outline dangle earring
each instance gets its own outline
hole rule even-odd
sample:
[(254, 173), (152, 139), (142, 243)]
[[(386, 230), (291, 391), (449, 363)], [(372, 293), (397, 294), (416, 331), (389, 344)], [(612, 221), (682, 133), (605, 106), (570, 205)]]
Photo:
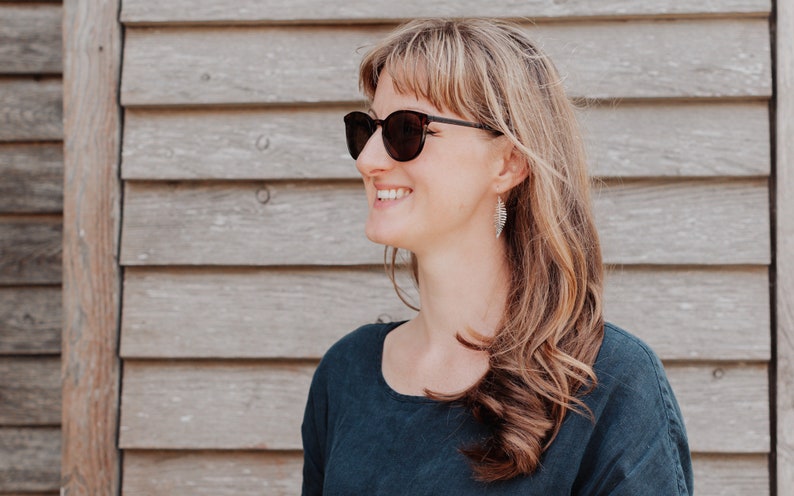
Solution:
[(507, 210), (504, 202), (502, 201), (501, 196), (498, 196), (498, 200), (494, 214), (494, 226), (496, 234), (496, 238), (499, 238), (504, 228), (507, 218)]

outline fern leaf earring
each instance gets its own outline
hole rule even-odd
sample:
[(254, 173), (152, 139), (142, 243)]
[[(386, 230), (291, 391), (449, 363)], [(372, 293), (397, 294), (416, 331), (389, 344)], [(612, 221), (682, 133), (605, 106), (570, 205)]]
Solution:
[(494, 226), (496, 234), (496, 238), (499, 238), (503, 230), (506, 223), (507, 217), (507, 210), (504, 202), (502, 201), (501, 196), (498, 196), (498, 200), (494, 214)]

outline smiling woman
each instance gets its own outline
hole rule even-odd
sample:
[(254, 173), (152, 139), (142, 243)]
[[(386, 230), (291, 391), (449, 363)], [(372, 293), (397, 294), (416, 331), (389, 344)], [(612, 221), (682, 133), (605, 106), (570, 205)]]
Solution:
[(304, 448), (303, 494), (506, 494), (692, 494), (692, 474), (689, 450), (680, 410), (657, 357), (642, 341), (602, 319), (603, 272), (600, 247), (591, 211), (588, 173), (573, 110), (553, 65), (516, 26), (495, 20), (418, 20), (402, 26), (371, 50), (361, 63), (360, 84), (371, 103), (369, 113), (353, 112), (345, 117), (348, 147), (365, 185), (369, 210), (365, 228), (369, 240), (408, 252), (420, 297), (420, 312), (410, 321), (364, 326), (342, 339), (327, 352), (314, 376), (302, 428)]

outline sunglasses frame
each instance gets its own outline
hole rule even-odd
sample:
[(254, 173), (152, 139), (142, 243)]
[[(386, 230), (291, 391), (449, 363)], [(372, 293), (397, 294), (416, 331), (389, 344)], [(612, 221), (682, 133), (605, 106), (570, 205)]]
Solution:
[[(348, 113), (344, 118), (348, 150), (353, 159), (357, 159), (364, 147), (375, 133), (378, 125), (382, 127), (382, 138), (385, 150), (392, 159), (399, 162), (408, 162), (420, 155), (425, 143), (429, 123), (434, 122), (480, 129), (501, 134), (497, 131), (483, 124), (438, 116), (429, 115), (418, 111), (404, 109), (393, 112), (383, 119), (375, 119), (365, 112), (355, 111)], [(413, 115), (419, 118), (422, 131), (419, 145), (413, 155), (406, 157), (395, 156), (390, 150), (396, 148), (385, 131), (388, 127), (389, 121), (396, 115), (404, 115), (407, 114)], [(360, 150), (356, 153), (352, 146), (351, 127), (354, 123), (353, 119), (359, 119), (364, 118), (369, 125), (369, 137)]]

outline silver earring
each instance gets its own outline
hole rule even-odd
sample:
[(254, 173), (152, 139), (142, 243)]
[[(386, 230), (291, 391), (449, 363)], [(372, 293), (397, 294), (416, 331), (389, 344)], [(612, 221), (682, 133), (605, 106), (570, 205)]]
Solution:
[(497, 205), (494, 214), (494, 226), (496, 234), (496, 238), (500, 238), (499, 237), (503, 230), (507, 219), (507, 210), (505, 205), (500, 196), (498, 198)]

